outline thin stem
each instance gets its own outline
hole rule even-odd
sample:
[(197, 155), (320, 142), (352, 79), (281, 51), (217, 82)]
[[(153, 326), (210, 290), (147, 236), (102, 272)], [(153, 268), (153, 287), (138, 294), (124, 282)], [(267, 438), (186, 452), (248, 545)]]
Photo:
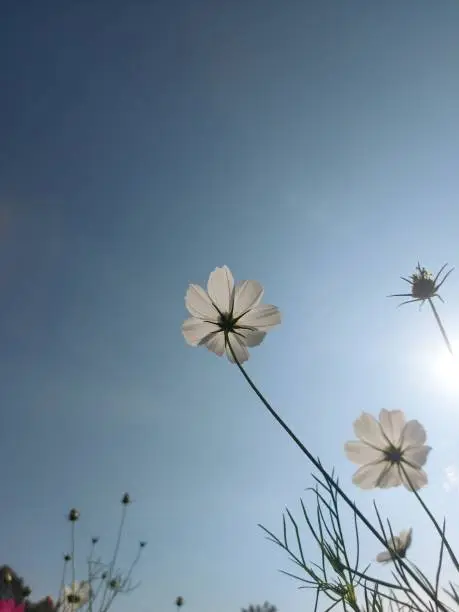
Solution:
[[(101, 578), (97, 587), (97, 588), (93, 594), (92, 598), (92, 602), (95, 602), (97, 599), (100, 593), (102, 586), (106, 586), (104, 584), (104, 580)], [(100, 610), (101, 612), (101, 609)]]
[(414, 487), (403, 465), (401, 465), (401, 468), (407, 481), (410, 486), (412, 491), (434, 526), (435, 529), (439, 535), (449, 555), (451, 560), (455, 567), (456, 571), (459, 571), (459, 562), (454, 552), (445, 535), (445, 523), (442, 529), (438, 522), (421, 497), (418, 491)]
[(58, 601), (61, 601), (62, 600), (64, 591), (66, 574), (67, 562), (66, 558), (64, 558), (64, 563), (62, 575), (60, 591), (58, 599)]
[(126, 584), (129, 584), (130, 579), (133, 571), (140, 559), (142, 552), (142, 548), (143, 547), (139, 546), (138, 552), (129, 570), (125, 580)]
[(430, 305), (443, 338), (448, 349), (451, 355), (454, 355), (452, 347), (445, 330), (441, 320), (438, 314), (434, 304), (431, 298), (427, 298)]
[[(387, 548), (387, 543), (384, 539), (365, 516), (351, 500), (341, 488), (331, 477), (321, 464), (311, 453), (272, 407), (255, 385), (238, 360), (228, 337), (227, 338), (228, 345), (234, 361), (243, 376), (248, 384), (272, 416), (306, 456), (314, 466), (337, 492), (340, 496), (384, 547)], [(410, 568), (399, 558), (400, 563), (411, 577), (434, 602), (435, 600), (435, 594), (428, 589)], [(445, 612), (447, 611), (443, 604), (439, 602), (441, 609)]]
[[(75, 586), (75, 574), (76, 576), (75, 567), (75, 525), (76, 521), (72, 521), (71, 533), (72, 547), (71, 553), (72, 571), (72, 594), (74, 594)], [(75, 604), (73, 601), (73, 597), (72, 599), (72, 612), (75, 610)]]
[(106, 580), (105, 585), (102, 602), (100, 610), (103, 611), (105, 602), (109, 586), (113, 576), (113, 572), (118, 554), (121, 540), (122, 533), (125, 521), (127, 510), (127, 504), (122, 503), (122, 515), (120, 525), (118, 532), (117, 540), (111, 564), (110, 563), (109, 574)]
[(92, 586), (94, 577), (94, 573), (92, 567), (94, 551), (96, 543), (93, 540), (91, 543), (91, 549), (90, 556), (88, 560), (88, 580), (90, 591), (90, 597), (88, 607), (88, 612), (92, 612), (93, 608), (93, 595)]
[(114, 590), (112, 596), (108, 599), (106, 607), (104, 608), (101, 607), (100, 612), (107, 612), (109, 609), (115, 598), (122, 589), (124, 593), (129, 589), (130, 579), (133, 571), (140, 559), (142, 552), (142, 547), (139, 546), (138, 552), (131, 566), (125, 579), (123, 579), (123, 582), (119, 590)]

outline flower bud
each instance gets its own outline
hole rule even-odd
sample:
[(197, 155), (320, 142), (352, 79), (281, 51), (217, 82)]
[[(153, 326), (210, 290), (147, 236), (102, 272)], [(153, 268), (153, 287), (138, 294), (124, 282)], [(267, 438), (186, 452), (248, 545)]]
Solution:
[(76, 522), (79, 518), (80, 517), (80, 513), (76, 508), (72, 508), (69, 513), (68, 516), (68, 520), (72, 522)]

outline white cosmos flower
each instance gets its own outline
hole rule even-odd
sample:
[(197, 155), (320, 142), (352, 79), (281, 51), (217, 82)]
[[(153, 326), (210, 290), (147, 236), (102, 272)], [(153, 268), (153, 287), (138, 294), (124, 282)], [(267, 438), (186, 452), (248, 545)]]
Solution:
[(258, 346), (263, 340), (268, 330), (281, 322), (279, 309), (273, 305), (260, 305), (264, 290), (260, 283), (252, 280), (242, 281), (235, 285), (232, 274), (227, 265), (214, 270), (209, 277), (206, 291), (198, 285), (190, 284), (185, 297), (186, 307), (192, 316), (183, 323), (182, 331), (186, 341), (193, 346), (203, 345), (221, 357), (225, 352), (229, 360), (234, 363), (235, 361), (229, 346), (230, 343), (238, 362), (243, 363), (249, 358), (248, 347)]
[(359, 440), (345, 443), (345, 451), (348, 459), (361, 466), (355, 473), (353, 477), (353, 483), (364, 489), (396, 487), (402, 484), (409, 490), (421, 488), (427, 484), (427, 475), (422, 469), (431, 448), (425, 445), (426, 433), (422, 425), (416, 420), (405, 421), (404, 412), (397, 410), (390, 411), (383, 409), (380, 413), (379, 423), (372, 415), (364, 412), (354, 423), (354, 431)]
[(60, 612), (72, 612), (79, 609), (88, 603), (92, 595), (90, 584), (86, 581), (76, 582), (69, 586), (64, 586), (64, 588), (59, 607)]
[(407, 549), (411, 545), (412, 539), (412, 528), (401, 531), (399, 535), (388, 540), (388, 545), (391, 551), (387, 550), (378, 554), (375, 561), (382, 563), (386, 563), (394, 559), (394, 552), (400, 557), (405, 557)]

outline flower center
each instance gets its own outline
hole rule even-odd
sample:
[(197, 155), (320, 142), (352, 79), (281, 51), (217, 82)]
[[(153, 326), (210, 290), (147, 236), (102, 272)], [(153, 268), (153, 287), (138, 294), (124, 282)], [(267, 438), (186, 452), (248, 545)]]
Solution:
[(76, 604), (80, 602), (80, 596), (77, 594), (69, 594), (67, 597), (68, 603), (74, 603)]
[(389, 461), (392, 463), (400, 463), (402, 460), (403, 454), (402, 452), (399, 448), (392, 446), (385, 450), (384, 453), (387, 461)]
[(431, 275), (423, 269), (419, 275), (413, 275), (412, 284), (412, 296), (416, 298), (425, 299), (432, 297), (435, 293), (435, 285), (434, 280)]
[(220, 315), (219, 321), (219, 325), (222, 331), (227, 332), (229, 332), (233, 330), (234, 326), (234, 320), (231, 313), (225, 313)]

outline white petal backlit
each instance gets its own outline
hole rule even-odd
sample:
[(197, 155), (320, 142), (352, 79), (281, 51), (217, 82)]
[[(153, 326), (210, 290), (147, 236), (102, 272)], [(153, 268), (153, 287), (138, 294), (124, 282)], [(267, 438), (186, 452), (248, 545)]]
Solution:
[(412, 528), (409, 528), (411, 529), (401, 531), (399, 536), (400, 546), (401, 548), (405, 550), (411, 545), (412, 537)]
[(201, 319), (213, 321), (217, 322), (219, 319), (219, 315), (212, 303), (208, 295), (200, 285), (190, 284), (186, 294), (185, 301), (186, 307), (192, 316)]
[[(249, 355), (246, 344), (243, 339), (232, 333), (229, 336), (229, 341), (233, 350), (234, 354), (236, 358), (239, 363), (243, 363), (249, 359)], [(229, 360), (233, 363), (235, 363), (234, 357), (228, 345), (226, 351)]]
[(395, 536), (390, 538), (389, 537), (388, 544), (390, 549), (393, 550), (400, 550), (401, 546), (401, 541), (399, 536)]
[[(399, 535), (389, 539), (388, 544), (388, 548), (392, 551), (403, 557), (404, 557), (408, 548), (411, 544), (412, 536), (412, 528), (402, 531)], [(391, 552), (388, 550), (377, 555), (376, 560), (379, 562), (384, 562), (391, 561), (393, 558)]]
[[(381, 410), (379, 422), (371, 414), (363, 413), (354, 423), (354, 430), (360, 442), (356, 441), (348, 442), (345, 446), (345, 451), (348, 458), (355, 463), (360, 464), (361, 468), (354, 474), (353, 483), (365, 489), (378, 488), (389, 488), (402, 485), (411, 490), (407, 480), (411, 479), (415, 488), (419, 488), (427, 483), (427, 477), (420, 467), (426, 463), (430, 447), (420, 444), (426, 440), (425, 431), (421, 424), (414, 420), (407, 423), (403, 412), (398, 410), (391, 411)], [(404, 475), (404, 469), (408, 475)]]
[(359, 418), (355, 420), (353, 426), (355, 435), (363, 441), (377, 448), (383, 449), (387, 447), (387, 441), (382, 434), (380, 426), (378, 422), (371, 414), (363, 412)]
[(376, 556), (376, 561), (380, 563), (384, 563), (389, 562), (392, 558), (392, 556), (390, 552), (389, 551), (385, 551), (380, 553)]
[(91, 594), (91, 587), (89, 583), (87, 582), (81, 582), (80, 584), (80, 588), (79, 593), (80, 597), (83, 601), (88, 602)]
[(220, 331), (209, 336), (201, 343), (209, 350), (213, 352), (219, 356), (223, 355), (225, 351), (225, 340), (224, 333)]
[(203, 342), (209, 335), (215, 332), (220, 328), (215, 324), (206, 322), (196, 318), (191, 317), (182, 324), (182, 332), (186, 342), (192, 346), (197, 346)]
[[(75, 581), (72, 585), (68, 586), (64, 586), (63, 593), (63, 601), (61, 602), (64, 610), (77, 610), (85, 605), (90, 599), (92, 594), (91, 587), (89, 583), (85, 581), (80, 581), (82, 582)], [(79, 599), (78, 603), (68, 603), (68, 597), (71, 595), (77, 595)]]
[(381, 488), (390, 488), (401, 485), (402, 483), (398, 464), (390, 464), (387, 460), (384, 464), (384, 470), (381, 474), (378, 480), (377, 486)]
[(380, 464), (368, 464), (361, 467), (356, 471), (353, 477), (353, 483), (363, 489), (371, 489), (375, 487), (381, 474), (384, 469), (385, 465), (384, 463)]
[(384, 454), (379, 450), (369, 446), (363, 442), (357, 441), (350, 441), (345, 444), (345, 452), (348, 459), (354, 463), (360, 465), (377, 462), (384, 459)]
[(266, 332), (260, 331), (255, 331), (242, 329), (238, 329), (236, 334), (243, 338), (244, 342), (248, 347), (252, 347), (257, 346), (263, 341), (266, 336)]
[(237, 284), (235, 289), (234, 300), (233, 317), (237, 318), (251, 309), (257, 306), (261, 300), (264, 292), (262, 285), (258, 281), (248, 280)]
[[(235, 286), (231, 271), (226, 265), (215, 269), (209, 276), (206, 291), (198, 285), (189, 285), (186, 296), (186, 305), (192, 317), (182, 324), (182, 332), (187, 342), (194, 346), (203, 345), (220, 356), (226, 352), (230, 361), (245, 362), (249, 357), (248, 348), (259, 345), (264, 339), (267, 331), (281, 322), (280, 312), (276, 306), (260, 304), (263, 294), (263, 288), (259, 282), (252, 280), (244, 281)], [(228, 345), (228, 337), (233, 339), (232, 347), (236, 356), (232, 355)]]
[(404, 460), (409, 463), (414, 464), (414, 467), (418, 466), (419, 467), (423, 466), (426, 463), (428, 455), (432, 447), (426, 446), (419, 446), (417, 447), (412, 447), (404, 451), (403, 456)]
[(233, 300), (234, 280), (231, 272), (227, 266), (220, 267), (222, 268), (217, 267), (209, 276), (207, 287), (209, 296), (212, 301), (222, 314), (226, 314), (230, 312), (233, 304)]
[(403, 430), (403, 447), (405, 448), (411, 446), (421, 446), (425, 444), (426, 438), (426, 432), (423, 426), (416, 420), (411, 420), (406, 423)]
[(269, 305), (259, 305), (248, 312), (239, 319), (238, 324), (251, 327), (261, 331), (267, 331), (271, 328), (281, 323), (281, 317), (279, 309), (275, 306)]
[(404, 471), (401, 469), (401, 479), (404, 486), (411, 492), (413, 487), (416, 491), (417, 490), (427, 485), (428, 480), (427, 478), (427, 474), (421, 469), (414, 468), (404, 463), (403, 467)]
[(403, 429), (405, 425), (405, 420), (404, 413), (399, 410), (390, 411), (383, 409), (380, 413), (380, 418), (379, 418), (381, 427), (384, 433), (392, 444), (398, 445), (400, 440)]

